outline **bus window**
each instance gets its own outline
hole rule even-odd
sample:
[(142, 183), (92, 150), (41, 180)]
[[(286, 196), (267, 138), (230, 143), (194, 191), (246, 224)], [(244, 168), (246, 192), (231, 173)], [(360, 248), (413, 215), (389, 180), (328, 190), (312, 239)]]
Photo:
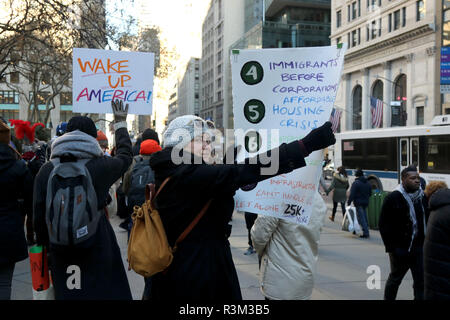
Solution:
[(419, 165), (419, 143), (418, 138), (412, 138), (411, 141), (411, 164), (414, 164)]
[(423, 147), (421, 146), (421, 150), (423, 150), (422, 155), (419, 160), (420, 160), (420, 168), (422, 172), (429, 173), (435, 173), (450, 174), (450, 135), (444, 135), (440, 136), (431, 136), (421, 137), (421, 145), (423, 143)]
[(349, 169), (361, 168), (365, 170), (390, 171), (397, 171), (397, 142), (396, 138), (378, 138), (374, 139), (362, 139), (342, 140), (342, 144), (341, 148), (342, 152), (342, 165)]
[(408, 160), (408, 141), (407, 139), (405, 140), (402, 139), (400, 143), (401, 143), (401, 165), (402, 167), (406, 167), (409, 165)]

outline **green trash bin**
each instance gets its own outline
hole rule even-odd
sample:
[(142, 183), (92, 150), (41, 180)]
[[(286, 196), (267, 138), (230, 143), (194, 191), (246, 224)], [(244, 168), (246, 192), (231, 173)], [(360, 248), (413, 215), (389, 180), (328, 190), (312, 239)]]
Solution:
[(378, 224), (382, 206), (385, 198), (387, 196), (388, 192), (372, 192), (372, 194), (370, 198), (369, 199), (368, 212), (368, 216), (369, 228), (373, 230), (378, 230)]

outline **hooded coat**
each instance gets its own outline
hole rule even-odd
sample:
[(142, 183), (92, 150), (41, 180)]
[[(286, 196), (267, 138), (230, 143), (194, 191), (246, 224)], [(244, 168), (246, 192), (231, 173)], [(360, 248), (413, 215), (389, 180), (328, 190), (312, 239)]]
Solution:
[(338, 173), (334, 173), (332, 182), (329, 188), (327, 189), (327, 193), (334, 189), (333, 196), (333, 202), (340, 203), (347, 201), (347, 197), (346, 193), (349, 186), (348, 178)]
[(313, 209), (309, 223), (305, 225), (301, 225), (270, 216), (259, 215), (252, 228), (251, 233), (254, 246), (261, 259), (260, 273), (260, 284), (263, 295), (271, 300), (310, 300), (314, 286), (314, 278), (315, 268), (318, 257), (318, 250), (320, 235), (327, 209), (326, 205), (320, 194), (316, 192), (314, 200)]
[[(238, 278), (232, 258), (228, 237), (229, 229), (228, 225), (234, 209), (234, 203), (233, 196), (239, 188), (272, 177), (267, 175), (261, 175), (262, 165), (258, 159), (257, 164), (209, 165), (203, 164), (174, 164), (171, 159), (171, 147), (151, 155), (150, 164), (155, 173), (156, 187), (158, 188), (167, 177), (172, 177), (156, 199), (156, 206), (159, 211), (168, 239), (169, 245), (173, 246), (178, 237), (194, 219), (209, 200), (213, 200), (208, 210), (184, 240), (179, 244), (172, 263), (166, 273), (159, 273), (153, 276), (152, 290), (151, 295), (155, 300), (182, 301), (213, 301), (242, 300)], [(289, 144), (282, 144), (279, 148), (279, 169), (276, 175), (290, 172), (306, 165), (299, 143), (295, 141)]]
[(431, 197), (430, 202), (431, 213), (428, 222), (424, 246), (424, 279), (425, 299), (430, 300), (450, 300), (450, 281), (449, 277), (450, 273), (450, 189), (436, 191)]
[(361, 177), (356, 178), (351, 187), (350, 195), (348, 201), (349, 206), (352, 202), (353, 202), (356, 207), (367, 207), (369, 203), (369, 199), (372, 191), (371, 186), (367, 179), (363, 176), (359, 176)]
[[(32, 177), (24, 161), (18, 160), (16, 155), (12, 149), (6, 144), (0, 142), (0, 265), (18, 262), (28, 257), (28, 252), (24, 229), (24, 212), (31, 212), (32, 204)], [(23, 211), (19, 206), (19, 198), (24, 200)]]
[[(34, 208), (35, 221), (34, 221), (38, 244), (49, 246), (49, 264), (55, 291), (55, 299), (68, 300), (74, 299), (93, 300), (128, 300), (132, 299), (131, 293), (120, 250), (112, 227), (105, 214), (101, 217), (95, 234), (92, 238), (93, 244), (89, 249), (68, 249), (49, 244), (47, 227), (45, 218), (47, 185), (50, 174), (54, 166), (52, 162), (47, 162), (41, 169), (36, 177), (34, 189), (35, 193)], [(69, 154), (78, 159), (92, 158), (86, 165), (92, 179), (93, 185), (97, 195), (98, 209), (103, 211), (106, 206), (109, 189), (127, 170), (132, 160), (132, 153), (131, 142), (126, 128), (121, 128), (115, 131), (117, 150), (117, 155), (113, 157), (104, 156), (102, 151), (96, 140), (90, 136), (77, 130), (66, 134), (56, 139), (52, 146), (52, 158), (59, 157)], [(67, 268), (72, 265), (79, 265), (81, 277), (81, 290), (69, 290), (66, 285), (67, 279), (71, 274), (67, 272)]]

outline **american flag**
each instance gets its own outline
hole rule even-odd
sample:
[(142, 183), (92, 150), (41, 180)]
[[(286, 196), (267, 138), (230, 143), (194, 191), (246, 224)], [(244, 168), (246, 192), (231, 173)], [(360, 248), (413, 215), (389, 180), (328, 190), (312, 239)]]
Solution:
[(383, 101), (374, 97), (370, 97), (371, 110), (372, 116), (372, 127), (379, 128), (382, 122), (383, 118)]
[(336, 110), (338, 109), (333, 108), (330, 118), (330, 122), (332, 123), (332, 129), (333, 133), (335, 133), (339, 127), (340, 119), (342, 112), (341, 110)]

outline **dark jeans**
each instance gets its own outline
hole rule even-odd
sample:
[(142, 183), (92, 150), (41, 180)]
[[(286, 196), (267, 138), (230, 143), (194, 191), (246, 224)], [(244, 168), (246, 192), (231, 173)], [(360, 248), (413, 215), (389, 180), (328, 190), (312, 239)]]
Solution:
[(7, 263), (9, 264), (4, 264), (0, 265), (0, 300), (10, 300), (11, 295), (11, 291), (12, 281), (15, 265), (15, 263)]
[(250, 247), (253, 247), (251, 238), (251, 234), (250, 232), (253, 225), (258, 215), (253, 213), (247, 212), (245, 212), (245, 219), (246, 225), (248, 232), (248, 243)]
[(405, 275), (410, 268), (413, 278), (414, 300), (423, 300), (424, 296), (424, 279), (423, 256), (423, 248), (412, 247), (410, 254), (404, 249), (396, 249), (395, 252), (389, 254), (391, 272), (386, 283), (384, 295), (384, 300), (395, 300), (397, 295), (398, 289)]
[[(333, 220), (337, 211), (338, 203), (333, 201), (332, 219), (333, 217)], [(342, 213), (344, 217), (345, 215), (345, 202), (340, 202), (342, 210)]]
[(361, 227), (363, 231), (363, 235), (365, 236), (369, 236), (368, 221), (367, 214), (367, 210), (366, 212), (367, 207), (356, 206), (356, 207), (358, 222)]

